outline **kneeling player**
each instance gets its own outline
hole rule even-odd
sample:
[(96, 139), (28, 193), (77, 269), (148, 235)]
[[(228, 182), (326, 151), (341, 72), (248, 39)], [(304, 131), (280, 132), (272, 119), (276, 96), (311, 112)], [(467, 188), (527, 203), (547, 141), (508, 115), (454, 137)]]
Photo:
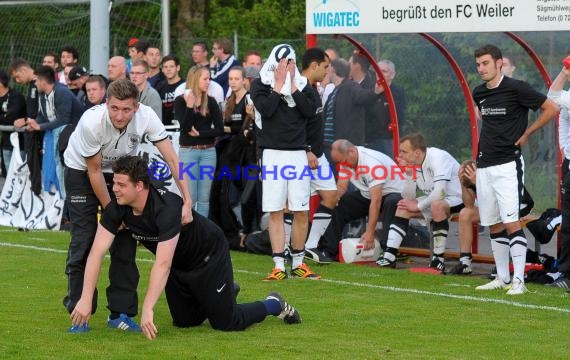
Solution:
[(153, 308), (164, 289), (174, 325), (178, 327), (200, 326), (207, 318), (214, 329), (226, 331), (242, 330), (255, 323), (260, 322), (269, 314), (279, 317), (287, 323), (299, 323), (301, 319), (298, 312), (277, 293), (271, 293), (262, 301), (237, 305), (234, 289), (232, 266), (227, 243), (221, 229), (211, 221), (193, 212), (193, 222), (181, 227), (181, 197), (169, 192), (158, 190), (149, 183), (147, 164), (141, 157), (126, 156), (120, 159), (113, 165), (114, 179), (113, 191), (117, 197), (105, 209), (87, 262), (82, 295), (71, 315), (73, 325), (88, 330), (87, 322), (91, 314), (91, 301), (98, 278), (103, 257), (113, 242), (115, 235), (123, 223), (133, 238), (117, 238), (121, 241), (138, 241), (157, 256), (151, 271), (148, 288), (142, 308), (141, 328), (148, 339), (156, 338), (157, 330), (153, 318)]

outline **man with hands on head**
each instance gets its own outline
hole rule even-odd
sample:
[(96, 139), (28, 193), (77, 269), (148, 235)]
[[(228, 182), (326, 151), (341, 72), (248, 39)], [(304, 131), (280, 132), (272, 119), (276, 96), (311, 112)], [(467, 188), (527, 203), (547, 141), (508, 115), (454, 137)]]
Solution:
[(274, 266), (273, 271), (264, 279), (268, 281), (282, 280), (288, 277), (285, 267), (285, 238), (284, 211), (287, 201), (287, 208), (294, 213), (291, 236), (291, 251), (292, 259), (291, 276), (313, 279), (321, 278), (304, 263), (305, 245), (308, 227), (308, 215), (310, 195), (310, 180), (308, 176), (291, 179), (275, 174), (287, 167), (298, 174), (308, 167), (306, 125), (308, 120), (314, 117), (318, 107), (318, 99), (314, 99), (314, 93), (307, 79), (300, 75), (295, 63), (295, 50), (288, 44), (281, 44), (274, 47), (267, 61), (261, 69), (260, 78), (253, 81), (251, 88), (251, 96), (256, 110), (260, 115), (261, 121), (255, 123), (261, 128), (256, 142), (262, 151), (262, 162), (264, 170), (273, 169), (276, 173), (262, 173), (262, 211), (270, 213), (269, 230)]

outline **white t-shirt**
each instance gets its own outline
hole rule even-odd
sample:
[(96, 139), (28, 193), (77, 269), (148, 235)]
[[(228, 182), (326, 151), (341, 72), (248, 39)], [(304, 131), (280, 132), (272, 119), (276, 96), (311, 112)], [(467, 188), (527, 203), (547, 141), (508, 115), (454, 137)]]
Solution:
[(420, 170), (418, 167), (416, 174), (416, 183), (418, 188), (428, 196), (433, 191), (435, 183), (439, 181), (447, 181), (446, 192), (446, 196), (456, 197), (455, 196), (461, 197), (461, 186), (458, 174), (460, 165), (455, 158), (446, 151), (436, 148), (427, 148), (425, 158)]
[(64, 154), (65, 165), (70, 168), (86, 172), (87, 167), (85, 158), (90, 157), (100, 152), (102, 157), (102, 172), (107, 173), (112, 173), (111, 164), (123, 155), (136, 155), (138, 146), (146, 135), (149, 141), (157, 142), (169, 137), (161, 121), (153, 110), (148, 106), (141, 104), (126, 128), (122, 132), (115, 128), (111, 122), (106, 103), (91, 108), (84, 113), (69, 140), (68, 146)]
[[(358, 156), (357, 168), (355, 169), (344, 167), (339, 171), (339, 179), (347, 175), (346, 171), (350, 171), (350, 181), (360, 192), (363, 197), (370, 199), (369, 189), (374, 186), (378, 185), (382, 185), (382, 195), (393, 193), (401, 193), (405, 184), (402, 172), (401, 175), (394, 174), (394, 170), (397, 166), (393, 159), (382, 153), (361, 146), (357, 146)], [(359, 170), (358, 178), (355, 174), (358, 168)]]
[(58, 79), (59, 83), (63, 84), (67, 86), (65, 75), (64, 69), (63, 71), (62, 69), (58, 74)]
[(558, 129), (559, 139), (559, 145), (564, 154), (566, 159), (570, 159), (570, 111), (569, 113), (570, 105), (570, 92), (565, 90), (557, 91), (549, 90), (548, 94), (548, 98), (554, 101), (561, 107), (559, 117), (559, 125)]

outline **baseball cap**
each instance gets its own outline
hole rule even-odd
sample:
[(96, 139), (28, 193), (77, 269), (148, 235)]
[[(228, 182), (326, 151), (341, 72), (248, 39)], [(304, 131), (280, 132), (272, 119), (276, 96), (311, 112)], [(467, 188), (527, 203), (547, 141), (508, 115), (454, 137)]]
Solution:
[(88, 70), (84, 67), (80, 66), (76, 66), (71, 69), (68, 75), (69, 80), (76, 80), (80, 78), (82, 76), (87, 75), (89, 74)]
[(133, 37), (128, 40), (128, 47), (133, 47), (139, 40), (138, 38), (134, 37)]
[(245, 76), (246, 78), (250, 78), (255, 79), (260, 78), (260, 73), (259, 69), (253, 66), (249, 66), (244, 68)]

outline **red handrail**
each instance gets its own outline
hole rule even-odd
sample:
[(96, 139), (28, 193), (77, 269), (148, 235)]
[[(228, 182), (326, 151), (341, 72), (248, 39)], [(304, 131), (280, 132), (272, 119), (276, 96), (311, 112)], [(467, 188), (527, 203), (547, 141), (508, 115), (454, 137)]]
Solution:
[(476, 159), (478, 140), (478, 133), (477, 114), (473, 98), (467, 81), (457, 62), (452, 55), (442, 43), (432, 36), (426, 33), (418, 33), (435, 46), (445, 58), (454, 71), (463, 92), (469, 114), (469, 118), (471, 127), (472, 149), (472, 153), (473, 159)]
[(341, 34), (339, 35), (347, 40), (356, 47), (359, 52), (366, 57), (372, 67), (377, 75), (377, 84), (383, 86), (388, 104), (391, 120), (388, 126), (388, 131), (393, 132), (393, 144), (394, 158), (397, 157), (399, 150), (399, 131), (397, 113), (392, 93), (389, 86), (382, 73), (381, 70), (372, 54), (359, 42), (350, 36), (345, 34)]

